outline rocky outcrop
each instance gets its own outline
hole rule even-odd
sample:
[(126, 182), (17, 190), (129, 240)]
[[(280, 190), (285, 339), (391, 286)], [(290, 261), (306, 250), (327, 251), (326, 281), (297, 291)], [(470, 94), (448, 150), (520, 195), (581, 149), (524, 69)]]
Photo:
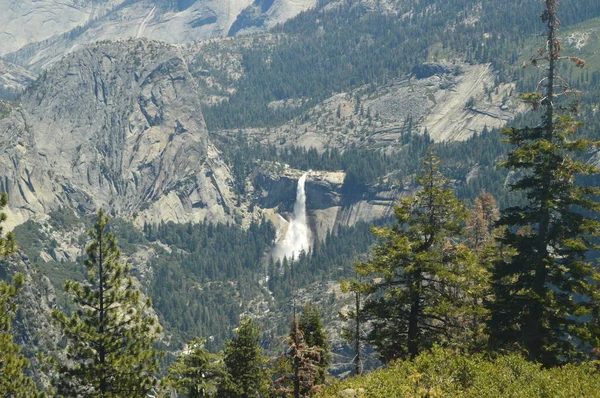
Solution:
[[(360, 221), (369, 222), (380, 219), (388, 218), (393, 215), (393, 207), (399, 198), (412, 193), (409, 189), (402, 189), (397, 187), (375, 186), (366, 188), (350, 186), (344, 183), (345, 172), (308, 171), (305, 188), (308, 221), (312, 236), (323, 241), (328, 232), (334, 231), (339, 226), (351, 226)], [(303, 175), (304, 171), (286, 168), (275, 173), (262, 171), (254, 177), (254, 183), (258, 188), (256, 194), (256, 204), (269, 214), (277, 213), (283, 216), (278, 219), (273, 216), (272, 220), (280, 230), (285, 230), (294, 206), (296, 189), (299, 178)]]
[(197, 87), (176, 47), (145, 40), (132, 40), (127, 42), (98, 44), (67, 57), (46, 74), (23, 96), (20, 107), (0, 121), (0, 148), (0, 189), (9, 193), (13, 221), (20, 222), (35, 213), (44, 213), (62, 206), (71, 206), (90, 210), (104, 207), (117, 214), (136, 217), (141, 221), (198, 221), (207, 218), (213, 221), (229, 220), (231, 193), (228, 185), (229, 171), (208, 140), (208, 134), (201, 113)]
[(451, 72), (451, 69), (446, 65), (438, 63), (425, 63), (417, 65), (413, 68), (413, 73), (417, 79), (423, 79), (431, 77), (435, 75), (441, 75), (446, 74)]
[(11, 99), (11, 97), (16, 97), (16, 95), (24, 90), (27, 86), (31, 84), (36, 77), (34, 74), (23, 68), (17, 65), (4, 61), (0, 59), (0, 99)]

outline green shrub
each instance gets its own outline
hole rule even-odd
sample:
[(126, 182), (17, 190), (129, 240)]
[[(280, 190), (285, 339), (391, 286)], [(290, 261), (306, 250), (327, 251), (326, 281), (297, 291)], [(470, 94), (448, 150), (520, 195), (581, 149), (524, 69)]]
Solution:
[(479, 397), (500, 398), (504, 397), (519, 398), (546, 397), (600, 397), (600, 373), (598, 363), (592, 362), (549, 369), (544, 369), (538, 364), (529, 362), (517, 355), (500, 356), (492, 360), (482, 355), (465, 356), (449, 350), (436, 347), (432, 351), (423, 353), (412, 361), (398, 361), (386, 368), (367, 373), (361, 377), (356, 377), (336, 382), (323, 393), (322, 397), (367, 397), (371, 398), (384, 397), (441, 397), (448, 398)]

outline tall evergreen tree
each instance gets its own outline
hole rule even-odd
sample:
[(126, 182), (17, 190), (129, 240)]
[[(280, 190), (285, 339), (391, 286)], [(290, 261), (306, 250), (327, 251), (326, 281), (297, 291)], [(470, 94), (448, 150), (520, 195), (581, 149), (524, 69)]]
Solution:
[[(509, 208), (502, 212), (500, 224), (507, 227), (500, 243), (513, 247), (517, 253), (511, 260), (499, 262), (495, 268), (493, 278), (494, 299), (491, 303), (492, 316), (489, 325), (492, 347), (523, 349), (529, 358), (550, 367), (580, 357), (586, 349), (598, 346), (599, 335), (595, 323), (588, 321), (599, 313), (598, 301), (600, 274), (595, 266), (585, 257), (592, 246), (591, 238), (600, 232), (600, 223), (589, 215), (600, 210), (600, 205), (592, 198), (600, 194), (599, 189), (579, 185), (577, 176), (599, 172), (594, 166), (576, 160), (574, 155), (600, 143), (575, 136), (580, 124), (570, 116), (558, 114), (567, 108), (561, 105), (560, 98), (569, 92), (566, 84), (557, 74), (558, 62), (566, 57), (560, 57), (561, 45), (557, 35), (560, 24), (557, 14), (557, 0), (545, 0), (545, 9), (541, 17), (547, 28), (546, 46), (540, 50), (531, 63), (537, 66), (544, 61), (547, 66), (545, 77), (539, 82), (539, 91), (523, 95), (524, 100), (542, 111), (541, 123), (535, 127), (513, 128), (504, 131), (507, 141), (514, 146), (503, 165), (516, 173), (520, 178), (511, 186), (512, 190), (526, 192), (527, 204)], [(568, 57), (579, 66), (586, 64), (578, 58)]]
[(22, 373), (28, 365), (28, 361), (20, 353), (19, 347), (13, 341), (13, 337), (11, 334), (11, 321), (16, 310), (16, 305), (14, 302), (14, 298), (23, 282), (24, 279), (22, 274), (17, 274), (14, 279), (13, 285), (0, 280), (0, 395), (4, 397), (25, 398), (33, 397), (37, 396), (37, 389), (35, 383), (28, 377)]
[(342, 330), (342, 338), (353, 346), (354, 352), (354, 357), (352, 361), (355, 375), (361, 375), (363, 371), (363, 348), (364, 334), (362, 330), (364, 324), (362, 310), (363, 296), (361, 288), (362, 284), (359, 278), (351, 281), (342, 280), (341, 285), (341, 289), (343, 293), (353, 292), (354, 298), (354, 309), (344, 313), (340, 312), (339, 317), (346, 322), (353, 322), (348, 326)]
[(320, 352), (318, 364), (319, 369), (318, 376), (315, 380), (316, 385), (324, 384), (331, 358), (330, 347), (323, 325), (322, 318), (317, 306), (308, 302), (303, 308), (302, 312), (299, 319), (299, 327), (303, 334), (305, 344), (309, 347), (312, 347)]
[(210, 352), (204, 346), (205, 340), (199, 338), (195, 338), (188, 344), (189, 350), (181, 354), (175, 363), (169, 368), (169, 372), (166, 381), (167, 385), (175, 389), (175, 393), (180, 393), (189, 398), (210, 397), (218, 396), (218, 386), (224, 382), (226, 375), (221, 358), (217, 355)]
[[(16, 274), (12, 284), (0, 280), (0, 395), (4, 397), (24, 398), (35, 397), (37, 394), (37, 389), (34, 382), (28, 377), (22, 373), (28, 365), (28, 361), (20, 353), (19, 347), (13, 341), (13, 337), (11, 333), (11, 322), (17, 309), (14, 299), (19, 289), (24, 282), (24, 278), (22, 274)], [(16, 246), (12, 232), (4, 236), (2, 223), (7, 219), (6, 213), (0, 212), (0, 258), (6, 258), (15, 252)], [(8, 197), (4, 192), (0, 197), (0, 211), (7, 205)]]
[(57, 374), (53, 381), (59, 396), (85, 397), (145, 397), (155, 384), (159, 353), (151, 347), (161, 329), (155, 318), (145, 313), (152, 307), (149, 298), (144, 301), (129, 274), (130, 266), (119, 261), (120, 254), (114, 234), (107, 231), (108, 219), (100, 209), (95, 225), (89, 233), (91, 240), (86, 249), (87, 284), (68, 280), (64, 287), (78, 308), (69, 316), (61, 311), (54, 311), (52, 315), (67, 339), (67, 362), (54, 364)]
[(367, 336), (367, 341), (374, 345), (384, 361), (400, 357), (412, 357), (435, 344), (461, 345), (471, 337), (468, 320), (474, 311), (481, 311), (478, 301), (470, 296), (482, 294), (485, 287), (481, 282), (481, 269), (473, 252), (463, 244), (458, 244), (466, 214), (464, 206), (456, 197), (448, 185), (448, 181), (439, 170), (439, 159), (430, 150), (424, 161), (424, 167), (418, 180), (422, 187), (412, 198), (405, 199), (394, 209), (398, 224), (394, 227), (373, 228), (374, 233), (383, 241), (373, 250), (371, 260), (357, 264), (358, 274), (372, 279), (358, 288), (372, 296), (364, 304), (363, 313), (372, 320), (372, 329)]
[(234, 396), (244, 398), (252, 398), (259, 397), (267, 378), (265, 366), (266, 360), (263, 354), (260, 344), (260, 326), (250, 318), (244, 318), (241, 321), (231, 340), (226, 343), (223, 360), (225, 365), (225, 369), (228, 374), (228, 381), (223, 387), (221, 396)]
[(494, 198), (490, 193), (482, 192), (475, 200), (473, 206), (466, 219), (466, 230), (467, 244), (478, 254), (482, 253), (487, 245), (493, 241), (493, 232), (497, 221), (499, 217), (499, 211)]
[(287, 397), (292, 396), (296, 398), (311, 396), (318, 391), (319, 387), (317, 383), (321, 369), (319, 365), (321, 356), (321, 350), (317, 347), (308, 346), (305, 341), (304, 334), (300, 328), (297, 316), (294, 310), (290, 332), (287, 338), (288, 348), (276, 365), (276, 378), (274, 382), (274, 387), (272, 391), (272, 396), (277, 397)]
[(467, 216), (465, 232), (467, 246), (476, 254), (479, 267), (480, 274), (475, 276), (483, 288), (479, 290), (479, 294), (472, 295), (477, 311), (472, 311), (471, 324), (470, 328), (472, 332), (471, 341), (472, 350), (479, 351), (485, 350), (489, 337), (486, 332), (486, 323), (489, 313), (484, 306), (485, 302), (490, 299), (491, 294), (489, 290), (491, 271), (495, 262), (506, 255), (502, 250), (496, 239), (502, 231), (495, 226), (499, 216), (499, 210), (493, 195), (483, 191), (476, 199)]

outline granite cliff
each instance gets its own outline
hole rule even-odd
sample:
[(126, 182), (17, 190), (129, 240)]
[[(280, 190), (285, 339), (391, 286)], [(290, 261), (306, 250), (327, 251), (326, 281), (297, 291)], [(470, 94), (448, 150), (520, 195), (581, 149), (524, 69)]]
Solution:
[(0, 121), (2, 153), (0, 157), (1, 190), (10, 193), (11, 222), (20, 222), (37, 213), (45, 213), (64, 206), (91, 210), (100, 207), (109, 208), (115, 214), (139, 217), (143, 221), (172, 220), (177, 221), (228, 220), (231, 207), (229, 189), (227, 185), (229, 171), (208, 140), (208, 133), (201, 114), (196, 86), (178, 49), (169, 45), (143, 40), (98, 44), (67, 57), (39, 79), (22, 97), (19, 105)]

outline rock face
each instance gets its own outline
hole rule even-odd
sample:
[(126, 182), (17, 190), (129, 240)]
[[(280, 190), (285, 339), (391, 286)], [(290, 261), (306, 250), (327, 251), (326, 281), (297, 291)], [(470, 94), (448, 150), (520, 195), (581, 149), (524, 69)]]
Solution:
[(15, 51), (30, 43), (42, 41), (50, 38), (55, 35), (65, 33), (76, 27), (84, 24), (97, 15), (102, 15), (125, 0), (107, 0), (103, 1), (85, 0), (69, 0), (65, 1), (55, 0), (39, 0), (35, 1), (29, 0), (20, 1), (8, 0), (0, 0), (0, 25), (2, 29), (0, 33), (0, 55)]
[(4, 11), (0, 16), (0, 55), (29, 68), (40, 69), (46, 68), (56, 62), (63, 56), (85, 45), (99, 41), (143, 37), (175, 44), (196, 40), (266, 30), (315, 5), (316, 0), (230, 0), (72, 0), (62, 1), (52, 0), (26, 1), (0, 0), (0, 9)]
[(8, 192), (13, 216), (9, 220), (22, 221), (34, 213), (48, 212), (61, 206), (90, 208), (106, 207), (117, 214), (135, 216), (141, 221), (173, 220), (178, 221), (199, 221), (207, 217), (214, 221), (227, 221), (230, 207), (229, 171), (208, 141), (208, 134), (201, 114), (196, 85), (176, 47), (143, 40), (133, 40), (128, 42), (100, 44), (69, 56), (39, 80), (22, 98), (20, 107), (0, 121), (2, 154), (0, 158), (0, 190)]
[[(283, 227), (294, 206), (297, 181), (303, 172), (279, 166), (269, 171), (254, 173), (254, 188), (249, 197), (238, 197), (233, 191), (233, 180), (229, 166), (210, 140), (201, 112), (202, 93), (193, 74), (195, 66), (188, 64), (189, 54), (182, 48), (145, 39), (93, 44), (66, 57), (45, 73), (25, 92), (18, 103), (10, 103), (0, 115), (0, 190), (9, 193), (9, 226), (20, 224), (35, 215), (44, 214), (62, 207), (77, 208), (90, 212), (102, 206), (115, 215), (132, 219), (139, 225), (164, 221), (185, 222), (240, 222), (245, 226), (253, 218), (265, 216)], [(403, 193), (381, 188), (356, 190), (344, 185), (344, 172), (313, 172), (309, 174), (306, 185), (309, 225), (315, 238), (322, 239), (339, 225), (348, 226), (360, 221), (369, 221), (389, 215), (395, 199)], [(49, 258), (64, 257), (69, 253), (47, 253)]]
[(28, 85), (32, 83), (36, 76), (27, 70), (17, 65), (1, 60), (0, 61), (0, 99), (6, 98), (11, 95), (15, 95), (18, 93), (23, 91)]
[[(372, 187), (365, 190), (363, 187), (355, 187), (344, 184), (345, 172), (308, 171), (305, 188), (306, 196), (308, 223), (313, 237), (320, 240), (324, 240), (328, 232), (334, 231), (339, 226), (351, 226), (361, 221), (368, 222), (393, 216), (393, 207), (398, 199), (411, 193), (402, 189), (383, 187)], [(255, 178), (255, 183), (260, 189), (256, 203), (268, 214), (283, 214), (285, 218), (271, 218), (279, 231), (287, 229), (287, 222), (294, 206), (296, 188), (299, 178), (303, 175), (304, 171), (292, 169), (286, 169), (276, 174), (272, 173), (260, 173)]]
[(423, 79), (428, 78), (435, 75), (441, 75), (446, 74), (452, 71), (445, 65), (437, 63), (422, 63), (424, 64), (416, 65), (413, 69), (413, 73), (417, 79)]
[(243, 10), (237, 17), (231, 26), (228, 32), (229, 37), (241, 33), (246, 34), (264, 30), (272, 27), (288, 19), (292, 18), (301, 12), (316, 5), (317, 0), (255, 0), (252, 4)]

